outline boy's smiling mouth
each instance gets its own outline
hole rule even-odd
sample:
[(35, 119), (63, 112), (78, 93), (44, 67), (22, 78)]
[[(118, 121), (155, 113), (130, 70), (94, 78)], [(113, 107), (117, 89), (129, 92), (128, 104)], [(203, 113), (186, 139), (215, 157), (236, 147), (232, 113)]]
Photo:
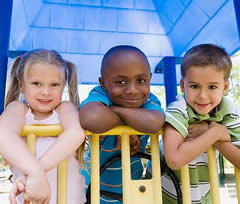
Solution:
[(196, 103), (195, 103), (196, 105), (203, 108), (209, 106), (211, 104), (209, 103), (202, 104)]

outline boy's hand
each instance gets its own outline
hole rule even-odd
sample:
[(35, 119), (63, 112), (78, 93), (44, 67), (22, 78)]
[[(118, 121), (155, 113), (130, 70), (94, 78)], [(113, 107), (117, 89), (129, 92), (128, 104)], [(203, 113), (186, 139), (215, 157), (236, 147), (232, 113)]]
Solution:
[(206, 121), (202, 121), (199, 123), (189, 125), (188, 130), (188, 135), (185, 139), (185, 140), (189, 140), (197, 137), (204, 133), (204, 132), (208, 130), (209, 126), (207, 122)]
[(214, 131), (214, 135), (218, 136), (219, 138), (218, 142), (219, 141), (224, 142), (230, 142), (231, 140), (231, 138), (227, 128), (225, 125), (219, 124), (215, 122), (211, 122), (209, 126), (209, 130), (210, 129)]
[[(140, 151), (141, 143), (141, 141), (137, 135), (130, 135), (130, 151), (131, 155), (133, 155)], [(119, 149), (120, 151), (121, 147), (121, 136), (118, 135), (117, 138), (117, 149)]]

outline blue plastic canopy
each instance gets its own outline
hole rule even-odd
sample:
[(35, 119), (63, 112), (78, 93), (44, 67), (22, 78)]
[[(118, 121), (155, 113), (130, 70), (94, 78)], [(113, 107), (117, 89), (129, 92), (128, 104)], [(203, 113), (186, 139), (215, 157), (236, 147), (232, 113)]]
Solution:
[[(9, 50), (9, 57), (12, 58), (22, 51), (26, 51), (38, 48), (54, 49), (60, 52), (65, 58), (74, 62), (78, 66), (79, 79), (79, 83), (86, 84), (93, 84), (98, 83), (99, 72), (101, 59), (106, 51), (115, 45), (124, 44), (132, 45), (141, 49), (147, 56), (149, 60), (153, 74), (152, 85), (162, 85), (164, 81), (162, 72), (156, 71), (159, 64), (166, 56), (175, 58), (180, 57), (191, 47), (197, 44), (204, 43), (215, 43), (225, 48), (230, 55), (236, 52), (240, 47), (239, 33), (240, 17), (240, 0), (141, 0), (33, 0), (21, 0), (13, 1), (13, 8), (11, 0), (0, 2), (0, 45), (4, 42), (6, 46), (1, 46), (0, 57), (1, 73), (1, 87), (5, 87), (6, 68), (4, 58)], [(8, 30), (10, 29), (11, 10), (12, 12), (12, 20), (10, 38)], [(4, 100), (4, 90), (0, 96), (0, 101)], [(8, 48), (9, 38), (10, 40), (9, 49)]]

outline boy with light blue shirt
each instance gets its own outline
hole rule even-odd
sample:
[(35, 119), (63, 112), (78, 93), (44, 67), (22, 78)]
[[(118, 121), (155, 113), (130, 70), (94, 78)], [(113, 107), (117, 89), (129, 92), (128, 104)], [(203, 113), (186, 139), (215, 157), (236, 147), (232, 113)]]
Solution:
[[(122, 45), (111, 48), (103, 57), (101, 69), (101, 77), (99, 78), (100, 86), (95, 87), (89, 94), (88, 98), (81, 104), (80, 117), (80, 121), (84, 128), (92, 132), (97, 133), (105, 132), (119, 125), (127, 125), (141, 132), (152, 133), (158, 132), (161, 128), (164, 122), (164, 114), (159, 101), (156, 96), (150, 93), (150, 84), (151, 74), (149, 64), (146, 57), (142, 51), (132, 46)], [(113, 192), (122, 193), (121, 161), (117, 161), (110, 166), (101, 176), (101, 190)], [(100, 137), (100, 166), (114, 156), (120, 154), (120, 136), (110, 136)], [(144, 136), (130, 135), (131, 155), (139, 151), (144, 152), (149, 136), (145, 135)], [(131, 171), (132, 179), (137, 179), (141, 178), (143, 169), (140, 159), (132, 156), (131, 161)], [(110, 203), (118, 204), (123, 202), (116, 200), (101, 196), (101, 204)]]

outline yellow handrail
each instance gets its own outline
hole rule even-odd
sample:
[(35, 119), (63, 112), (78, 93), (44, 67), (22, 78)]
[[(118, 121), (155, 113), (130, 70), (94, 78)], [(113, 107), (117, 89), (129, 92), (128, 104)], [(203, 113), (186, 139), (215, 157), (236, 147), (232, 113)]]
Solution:
[[(94, 134), (86, 130), (86, 135), (91, 135), (91, 204), (100, 204), (100, 173), (99, 166), (100, 168), (99, 149), (99, 135), (120, 135), (121, 137), (122, 174), (123, 184), (123, 203), (126, 204), (135, 203), (142, 204), (147, 202), (149, 204), (162, 204), (162, 199), (161, 180), (158, 135), (162, 133), (154, 134), (148, 134), (151, 138), (152, 166), (152, 179), (148, 180), (131, 180), (130, 163), (129, 135), (145, 135), (148, 133), (141, 133), (127, 126), (119, 126), (102, 134)], [(40, 136), (42, 137), (51, 135), (52, 136), (58, 136), (63, 130), (60, 125), (26, 125), (22, 130), (20, 136), (26, 136), (27, 145), (30, 151), (35, 155), (35, 147), (36, 137)], [(211, 147), (208, 151), (209, 179), (210, 181), (212, 204), (220, 204), (220, 195), (219, 191), (216, 158), (214, 149)], [(58, 166), (58, 204), (67, 204), (67, 159)], [(191, 204), (191, 196), (188, 164), (181, 169), (181, 176), (183, 200), (183, 204)], [(238, 203), (240, 204), (240, 170), (235, 167), (235, 174), (237, 190)]]
[(186, 204), (191, 204), (191, 195), (190, 182), (189, 173), (189, 169), (188, 165), (186, 165), (180, 169), (181, 177), (182, 189), (182, 193), (183, 203)]
[[(61, 126), (59, 125), (25, 125), (22, 130), (20, 134), (20, 136), (26, 136), (26, 142), (29, 149), (33, 155), (35, 155), (35, 151), (36, 137), (41, 136), (41, 137), (50, 136), (58, 136), (63, 130)], [(63, 160), (58, 166), (58, 184), (57, 203), (60, 204), (67, 204), (67, 160)]]
[(234, 170), (235, 170), (235, 174), (236, 186), (237, 192), (238, 204), (240, 204), (240, 169), (239, 169), (235, 167)]
[(207, 154), (208, 156), (208, 169), (209, 177), (211, 192), (212, 204), (220, 204), (220, 195), (218, 183), (218, 176), (217, 165), (215, 151), (213, 147), (210, 147), (208, 150)]
[(129, 136), (132, 135), (145, 135), (148, 133), (142, 133), (135, 130), (127, 126), (119, 126), (115, 128), (104, 133), (99, 134), (95, 134), (88, 132), (85, 134), (91, 136), (91, 199), (91, 204), (100, 204), (100, 184), (99, 175), (100, 177), (99, 168), (99, 135), (121, 135), (121, 152), (122, 164), (123, 202), (125, 204), (136, 203), (141, 204), (145, 203), (152, 204), (162, 204), (161, 176), (160, 169), (160, 160), (159, 149), (158, 134), (147, 134), (151, 136), (152, 159), (153, 171), (153, 175), (152, 179), (148, 180), (131, 180), (130, 171), (130, 159)]

